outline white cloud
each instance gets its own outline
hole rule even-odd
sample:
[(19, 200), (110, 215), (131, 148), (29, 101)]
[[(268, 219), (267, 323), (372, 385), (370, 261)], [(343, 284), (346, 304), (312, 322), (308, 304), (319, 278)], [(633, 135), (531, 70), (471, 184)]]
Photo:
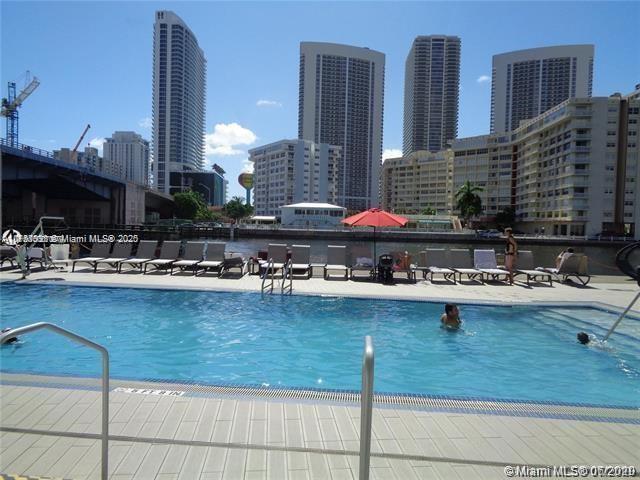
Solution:
[(245, 173), (253, 173), (254, 171), (254, 162), (252, 162), (248, 159), (246, 159), (243, 161), (243, 165), (242, 172)]
[(477, 83), (486, 83), (490, 81), (491, 79), (492, 78), (487, 75), (481, 75), (476, 79)]
[(206, 134), (205, 155), (230, 156), (245, 154), (245, 151), (235, 147), (242, 146), (247, 146), (252, 144), (257, 140), (257, 136), (250, 130), (234, 122), (227, 124), (220, 123), (215, 125), (213, 133)]
[(279, 108), (283, 106), (282, 103), (274, 100), (260, 99), (256, 102), (256, 107), (277, 107)]
[[(89, 146), (98, 149), (100, 155), (102, 155), (103, 147), (103, 146), (106, 141), (106, 139), (101, 137), (95, 137), (89, 141)], [(80, 149), (81, 145), (79, 148)]]
[(402, 150), (398, 149), (391, 148), (389, 149), (384, 149), (383, 151), (382, 158), (383, 164), (386, 159), (391, 158), (395, 158), (402, 157)]
[(142, 128), (147, 129), (151, 129), (152, 127), (152, 120), (150, 117), (146, 117), (139, 120), (138, 125)]

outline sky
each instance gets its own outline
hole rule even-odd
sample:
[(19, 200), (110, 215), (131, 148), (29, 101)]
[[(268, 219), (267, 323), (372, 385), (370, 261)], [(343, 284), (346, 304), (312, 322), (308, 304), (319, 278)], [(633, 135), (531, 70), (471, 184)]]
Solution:
[(595, 44), (593, 95), (603, 97), (615, 92), (629, 93), (640, 81), (639, 2), (220, 2), (86, 1), (61, 2), (1, 1), (0, 6), (0, 86), (5, 97), (7, 81), (15, 81), (23, 88), (26, 69), (39, 78), (41, 84), (20, 110), (20, 142), (48, 150), (74, 146), (87, 123), (92, 125), (83, 143), (98, 146), (116, 130), (134, 130), (151, 141), (153, 12), (160, 9), (173, 10), (190, 26), (207, 58), (206, 165), (217, 163), (226, 169), (230, 196), (244, 194), (237, 175), (249, 167), (247, 149), (297, 135), (299, 46), (300, 41), (324, 41), (372, 48), (386, 54), (383, 156), (398, 156), (402, 149), (404, 63), (414, 38), (419, 35), (443, 34), (460, 36), (462, 41), (458, 137), (486, 134), (489, 130), (491, 56), (515, 50), (560, 44)]

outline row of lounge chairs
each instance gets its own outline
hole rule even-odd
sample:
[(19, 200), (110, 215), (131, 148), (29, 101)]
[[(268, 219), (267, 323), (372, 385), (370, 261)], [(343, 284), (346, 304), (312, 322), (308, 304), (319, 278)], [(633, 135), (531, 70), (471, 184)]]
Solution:
[[(420, 252), (417, 264), (394, 267), (394, 273), (405, 273), (410, 280), (416, 281), (416, 273), (421, 273), (424, 279), (430, 278), (433, 282), (434, 275), (442, 275), (444, 279), (455, 284), (462, 281), (463, 276), (469, 280), (484, 283), (488, 281), (509, 281), (509, 272), (503, 267), (498, 266), (495, 250), (478, 249), (473, 251), (473, 257), (468, 249), (427, 249)], [(372, 261), (349, 265), (347, 261), (347, 248), (343, 246), (328, 245), (327, 250), (327, 260), (325, 264), (310, 264), (310, 247), (306, 245), (293, 245), (289, 248), (284, 244), (269, 244), (266, 259), (258, 260), (260, 274), (272, 274), (281, 273), (283, 277), (290, 271), (292, 275), (303, 274), (310, 278), (312, 266), (323, 266), (325, 280), (330, 278), (332, 272), (338, 271), (345, 279), (363, 278), (358, 273), (364, 272), (366, 277), (375, 278), (376, 267)], [(579, 254), (574, 254), (566, 259), (558, 269), (554, 268), (535, 267), (533, 251), (518, 251), (517, 266), (513, 276), (523, 276), (529, 286), (534, 282), (547, 282), (552, 285), (554, 279), (565, 281), (573, 277), (585, 286), (591, 278), (587, 271), (587, 256)], [(290, 265), (286, 262), (290, 252)], [(284, 266), (289, 265), (288, 271)]]
[(89, 256), (72, 260), (72, 272), (75, 271), (76, 264), (88, 264), (96, 273), (101, 265), (121, 273), (123, 266), (128, 266), (132, 270), (137, 269), (145, 275), (149, 267), (169, 270), (172, 276), (174, 269), (184, 270), (191, 269), (196, 276), (199, 271), (205, 272), (215, 270), (219, 277), (233, 268), (239, 268), (241, 275), (244, 274), (244, 261), (241, 257), (225, 256), (226, 243), (217, 242), (208, 242), (205, 249), (205, 242), (187, 242), (183, 255), (180, 255), (181, 241), (164, 241), (161, 246), (160, 253), (156, 256), (158, 241), (143, 240), (139, 242), (136, 254), (132, 255), (133, 244), (127, 243), (115, 243), (111, 251), (111, 244), (105, 243), (94, 243)]

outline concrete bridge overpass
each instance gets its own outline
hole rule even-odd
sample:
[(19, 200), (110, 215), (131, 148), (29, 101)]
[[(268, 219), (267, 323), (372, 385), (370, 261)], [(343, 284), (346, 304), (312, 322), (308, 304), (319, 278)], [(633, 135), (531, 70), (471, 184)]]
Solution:
[(44, 215), (64, 216), (69, 224), (78, 226), (126, 224), (130, 225), (143, 224), (146, 214), (156, 210), (162, 217), (171, 216), (174, 201), (170, 197), (124, 180), (118, 177), (54, 158), (51, 152), (27, 145), (9, 146), (4, 139), (0, 139), (2, 194), (2, 225), (27, 223)]

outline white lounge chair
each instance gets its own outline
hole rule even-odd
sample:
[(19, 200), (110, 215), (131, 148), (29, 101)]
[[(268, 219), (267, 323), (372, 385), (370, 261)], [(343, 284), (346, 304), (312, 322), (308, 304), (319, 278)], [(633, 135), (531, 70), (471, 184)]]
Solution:
[(483, 284), (483, 275), (481, 271), (473, 268), (473, 261), (469, 249), (451, 249), (449, 252), (450, 266), (459, 276), (459, 282), (462, 283), (462, 275), (466, 275), (469, 280), (478, 280)]
[(206, 248), (205, 255), (205, 259), (196, 265), (196, 276), (198, 271), (201, 267), (204, 273), (208, 270), (213, 269), (217, 271), (218, 276), (221, 276), (225, 255), (226, 243), (220, 242), (208, 242)]
[(588, 272), (588, 257), (583, 254), (573, 254), (565, 256), (559, 268), (543, 268), (541, 270), (555, 275), (557, 279), (563, 282), (567, 282), (569, 278), (574, 277), (584, 286), (588, 284), (591, 278)]
[[(495, 252), (493, 249), (489, 250), (474, 250), (474, 267), (482, 273), (485, 281), (490, 278), (491, 280), (498, 281), (509, 281), (509, 272), (502, 269), (498, 268)], [(504, 276), (504, 280), (500, 279)]]
[(172, 275), (175, 267), (179, 268), (183, 271), (188, 268), (193, 268), (194, 276), (197, 272), (197, 265), (203, 261), (204, 249), (204, 242), (187, 242), (184, 254), (181, 259), (174, 262), (170, 265), (170, 275)]
[(334, 270), (344, 271), (344, 279), (348, 281), (349, 268), (346, 264), (346, 246), (335, 246), (329, 245), (327, 251), (327, 262), (324, 267), (324, 279), (330, 279), (329, 271)]
[(292, 262), (290, 275), (297, 272), (301, 272), (307, 276), (307, 278), (311, 278), (310, 249), (310, 245), (292, 245), (291, 250), (291, 262)]
[(158, 242), (154, 240), (141, 240), (138, 244), (136, 253), (134, 257), (126, 259), (118, 263), (118, 272), (120, 273), (123, 265), (128, 265), (132, 267), (132, 269), (139, 269), (141, 273), (143, 264), (154, 259), (155, 259), (155, 254)]
[(451, 281), (456, 285), (456, 272), (448, 267), (450, 263), (448, 257), (446, 249), (427, 249), (423, 252), (420, 253), (427, 256), (420, 261), (429, 267), (424, 274), (426, 279), (426, 274), (430, 274), (430, 281), (433, 282), (433, 275), (443, 275), (444, 280)]
[(69, 257), (70, 248), (70, 244), (59, 244), (55, 243), (50, 245), (50, 263), (53, 268), (57, 268), (68, 267), (69, 262), (71, 261)]
[(131, 257), (132, 243), (127, 243), (120, 242), (116, 243), (114, 247), (110, 257), (99, 260), (94, 263), (94, 273), (96, 272), (99, 265), (105, 264), (117, 270), (119, 263)]
[(93, 267), (96, 262), (103, 259), (108, 257), (111, 249), (111, 244), (107, 243), (95, 242), (92, 246), (91, 251), (88, 257), (80, 258), (72, 260), (72, 272), (74, 271), (77, 263), (86, 263)]
[(534, 262), (533, 252), (529, 251), (519, 251), (517, 258), (515, 275), (525, 275), (527, 279), (527, 284), (529, 287), (532, 280), (535, 282), (548, 281), (551, 287), (552, 285), (552, 274), (543, 270), (535, 269)]
[[(375, 279), (376, 270), (375, 261), (374, 262), (371, 246), (367, 244), (368, 245), (354, 245), (350, 246), (350, 277), (352, 280), (359, 279), (366, 279), (371, 280)], [(365, 275), (359, 274), (357, 273), (364, 273)]]
[(144, 265), (143, 274), (147, 273), (147, 267), (151, 265), (157, 269), (165, 269), (170, 267), (178, 258), (181, 241), (164, 241), (162, 245), (159, 257), (155, 259), (145, 262)]

